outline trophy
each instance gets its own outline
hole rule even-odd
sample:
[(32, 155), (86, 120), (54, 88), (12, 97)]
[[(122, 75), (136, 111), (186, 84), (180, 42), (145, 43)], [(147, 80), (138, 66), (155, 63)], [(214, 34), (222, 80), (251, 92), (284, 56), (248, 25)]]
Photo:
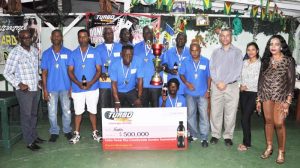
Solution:
[(102, 82), (111, 82), (111, 81), (108, 71), (111, 61), (112, 60), (107, 60), (105, 64), (104, 62), (105, 74), (107, 78), (105, 79), (107, 80), (103, 80), (102, 78), (99, 79), (101, 83)]
[(162, 78), (159, 74), (160, 69), (159, 71), (160, 65), (162, 60), (159, 58), (162, 53), (163, 46), (164, 45), (160, 44), (154, 43), (156, 44), (152, 44), (153, 53), (155, 57), (153, 60), (154, 68), (155, 68), (155, 72), (151, 79), (150, 84), (152, 85), (159, 86), (157, 85), (162, 85), (163, 81), (162, 83)]
[(104, 67), (106, 71), (105, 73), (108, 78), (109, 76), (108, 71), (109, 65), (109, 61), (107, 61), (104, 65)]

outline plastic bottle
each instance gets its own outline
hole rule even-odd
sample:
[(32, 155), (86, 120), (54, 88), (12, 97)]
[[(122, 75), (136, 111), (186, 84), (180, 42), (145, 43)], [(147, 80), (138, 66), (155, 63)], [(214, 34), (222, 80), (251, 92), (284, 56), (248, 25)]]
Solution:
[(87, 86), (87, 81), (85, 75), (83, 75), (82, 78), (82, 84), (83, 86)]
[(185, 128), (183, 124), (183, 121), (179, 121), (179, 125), (177, 129), (177, 147), (180, 148), (184, 148), (185, 146)]

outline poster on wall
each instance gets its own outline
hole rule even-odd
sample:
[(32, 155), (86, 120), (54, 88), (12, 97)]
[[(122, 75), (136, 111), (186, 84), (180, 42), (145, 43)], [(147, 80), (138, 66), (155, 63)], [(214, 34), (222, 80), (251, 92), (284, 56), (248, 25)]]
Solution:
[(122, 108), (116, 113), (113, 108), (102, 108), (102, 133), (103, 137), (102, 148), (104, 150), (183, 150), (187, 149), (188, 144), (187, 141), (187, 107), (182, 107), (178, 108)]
[(0, 17), (0, 65), (2, 70), (5, 64), (9, 53), (18, 43), (18, 35), (19, 31), (26, 29), (29, 29), (32, 35), (33, 41), (33, 46), (39, 49), (40, 51), (41, 45), (40, 41), (41, 27), (41, 21), (38, 17), (34, 16), (2, 16), (4, 17)]
[(121, 28), (125, 28), (129, 29), (132, 33), (131, 41), (133, 45), (143, 40), (142, 31), (143, 27), (147, 25), (152, 27), (155, 33), (156, 39), (159, 39), (160, 21), (160, 16), (156, 16), (144, 14), (123, 14), (107, 15), (93, 14), (89, 14), (87, 15), (88, 21), (88, 27), (90, 34), (91, 39), (91, 43), (95, 44), (96, 45), (100, 44), (104, 42), (103, 35), (102, 37), (104, 27), (107, 26), (111, 26), (114, 32), (114, 41), (117, 42), (119, 41), (119, 35)]

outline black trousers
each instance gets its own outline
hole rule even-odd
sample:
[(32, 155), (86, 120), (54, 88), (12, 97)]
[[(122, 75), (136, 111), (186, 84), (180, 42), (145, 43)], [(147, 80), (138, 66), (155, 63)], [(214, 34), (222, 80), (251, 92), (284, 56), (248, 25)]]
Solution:
[(110, 88), (104, 89), (100, 88), (99, 96), (99, 100), (98, 105), (99, 103), (101, 107), (104, 108), (112, 108), (113, 106), (112, 101), (113, 103), (112, 96), (112, 92)]
[[(110, 88), (104, 89), (105, 88), (100, 88), (99, 91), (99, 98), (97, 108), (97, 118), (100, 120), (96, 122), (99, 124), (100, 130), (102, 130), (102, 117), (101, 118), (102, 114), (102, 108), (112, 108), (113, 106), (112, 92)], [(101, 132), (100, 134), (102, 134), (102, 131)]]
[(251, 117), (256, 108), (256, 102), (257, 92), (254, 92), (244, 91), (240, 93), (241, 115), (241, 121), (243, 132), (243, 144), (248, 147), (252, 146), (251, 145)]
[(34, 142), (34, 141), (38, 136), (36, 128), (37, 124), (37, 116), (40, 93), (39, 91), (28, 91), (24, 92), (20, 90), (16, 90), (15, 92), (20, 108), (21, 130), (22, 129), (23, 138), (27, 145), (28, 145)]
[(119, 100), (120, 98), (121, 107), (132, 107), (134, 106), (134, 102), (137, 100), (138, 96), (138, 94), (136, 90), (134, 89), (130, 91), (125, 93), (119, 92), (118, 91)]
[(159, 88), (143, 88), (143, 94), (142, 99), (143, 103), (143, 107), (159, 107), (159, 96), (161, 96), (161, 90), (163, 89)]

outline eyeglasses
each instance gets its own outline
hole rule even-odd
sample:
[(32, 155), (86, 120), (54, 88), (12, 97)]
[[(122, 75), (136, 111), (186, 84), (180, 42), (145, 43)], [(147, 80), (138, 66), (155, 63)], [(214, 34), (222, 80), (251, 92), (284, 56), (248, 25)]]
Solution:
[(33, 37), (29, 36), (24, 36), (19, 38), (27, 40), (25, 39), (31, 39)]

